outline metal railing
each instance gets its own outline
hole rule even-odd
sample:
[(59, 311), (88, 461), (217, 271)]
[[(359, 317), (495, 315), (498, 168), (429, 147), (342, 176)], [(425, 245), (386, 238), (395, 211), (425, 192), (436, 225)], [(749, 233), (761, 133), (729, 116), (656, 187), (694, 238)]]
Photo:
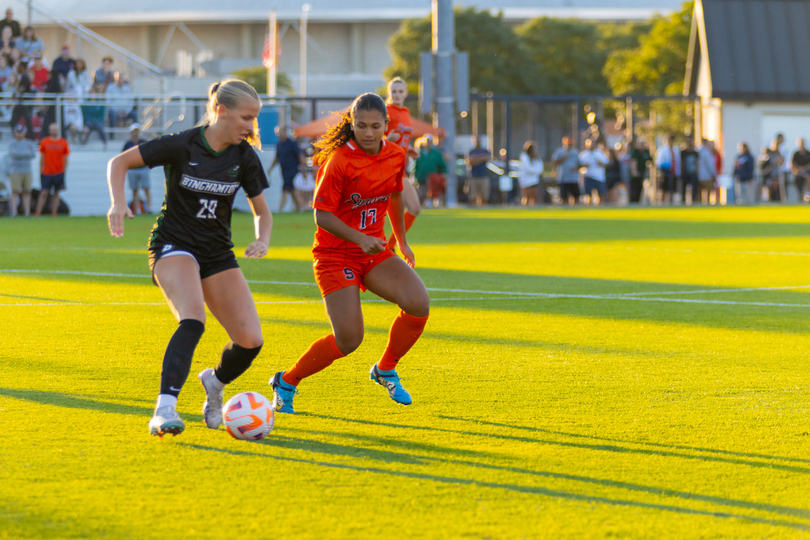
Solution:
[[(117, 96), (93, 95), (82, 97), (66, 94), (49, 94), (45, 93), (29, 94), (20, 97), (10, 93), (0, 93), (0, 140), (3, 132), (11, 133), (16, 124), (22, 123), (29, 131), (29, 136), (36, 138), (43, 126), (53, 123), (65, 128), (65, 120), (77, 111), (84, 116), (89, 107), (103, 107), (101, 113), (104, 118), (104, 128), (107, 133), (127, 130), (126, 122), (118, 122), (117, 111), (122, 111), (122, 119), (129, 118), (128, 122), (138, 122), (144, 131), (156, 136), (189, 128), (200, 119), (207, 103), (206, 96), (192, 97), (177, 94), (167, 95), (132, 94), (125, 96)], [(109, 114), (111, 108), (116, 111), (116, 119), (110, 121)], [(191, 109), (196, 109), (196, 114), (188, 114)]]
[[(86, 116), (94, 121), (103, 116), (103, 130), (106, 135), (128, 133), (130, 123), (138, 123), (146, 139), (170, 133), (177, 133), (193, 127), (204, 119), (209, 98), (205, 95), (165, 94), (136, 94), (116, 95), (92, 94), (83, 97), (70, 94), (38, 93), (27, 93), (21, 97), (11, 93), (0, 93), (0, 142), (10, 140), (15, 126), (21, 123), (26, 126), (29, 138), (38, 139), (47, 132), (47, 126), (55, 122), (63, 133), (73, 115), (81, 114), (83, 125)], [(262, 102), (265, 108), (278, 108), (278, 121), (283, 123), (285, 118), (290, 118), (291, 104), (285, 100), (264, 98)], [(109, 116), (110, 108), (117, 110), (113, 119)], [(100, 113), (98, 107), (104, 109)]]

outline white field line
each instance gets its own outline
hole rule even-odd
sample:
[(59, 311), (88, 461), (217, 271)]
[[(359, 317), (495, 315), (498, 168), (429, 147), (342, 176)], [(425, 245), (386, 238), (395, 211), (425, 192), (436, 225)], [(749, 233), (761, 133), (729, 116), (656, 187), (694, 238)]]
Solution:
[[(464, 289), (428, 288), (429, 291), (500, 295), (500, 298), (490, 296), (473, 298), (431, 298), (435, 302), (440, 301), (457, 302), (479, 300), (558, 299), (628, 300), (707, 304), (785, 307), (796, 307), (801, 308), (810, 307), (810, 304), (801, 304), (762, 302), (750, 302), (653, 297), (646, 297), (646, 295), (668, 295), (785, 290), (810, 288), (810, 284), (809, 285), (729, 289), (711, 289), (687, 291), (669, 291), (605, 294), (532, 293), (508, 291), (495, 291)], [(163, 305), (163, 302), (54, 302), (32, 303), (22, 303), (0, 304), (0, 307), (25, 306), (70, 306), (75, 305), (88, 306)], [(112, 277), (130, 277), (148, 279), (149, 275), (71, 271), (10, 270), (0, 269), (0, 273), (78, 275)], [(289, 285), (314, 286), (312, 282), (292, 282), (247, 280), (247, 283)], [(256, 304), (297, 304), (318, 303), (322, 300), (300, 300), (296, 301), (257, 301)], [(371, 302), (383, 302), (383, 300), (367, 300)]]
[[(496, 291), (472, 289), (428, 288), (429, 291), (440, 292), (448, 292), (482, 294), (507, 295), (516, 297), (557, 298), (618, 298), (630, 296), (653, 295), (701, 294), (710, 293), (743, 292), (779, 290), (786, 290), (810, 288), (810, 284), (790, 286), (741, 288), (733, 289), (708, 289), (687, 291), (659, 291), (599, 294), (595, 295), (578, 295), (554, 293), (540, 293), (509, 291)], [(150, 279), (150, 275), (140, 274), (106, 273), (99, 272), (27, 270), (21, 269), (0, 269), (0, 273), (73, 275), (108, 277), (128, 277), (146, 279)], [(266, 284), (315, 286), (315, 282), (295, 282), (260, 280), (247, 280), (248, 283), (257, 284)]]
[[(31, 274), (41, 274), (72, 275), (88, 276), (107, 277), (126, 277), (147, 279), (151, 279), (151, 276), (143, 274), (106, 273), (98, 272), (62, 271), (53, 270), (49, 271), (37, 270), (0, 269), (0, 274), (6, 273)], [(272, 281), (255, 281), (249, 280), (248, 283), (265, 284), (298, 285), (316, 285), (312, 282), (294, 282)]]
[[(777, 307), (798, 308), (810, 308), (810, 304), (804, 304), (730, 301), (668, 298), (652, 298), (586, 295), (556, 295), (552, 297), (561, 299), (570, 298), (583, 298), (597, 300), (615, 300), (680, 303), (727, 305), (740, 306)], [(0, 307), (32, 307), (55, 306), (164, 306), (166, 302), (63, 302), (59, 303), (51, 302), (29, 303), (10, 303), (4, 304), (0, 303)], [(454, 298), (431, 298), (431, 302), (455, 302), (453, 303), (484, 300), (490, 301), (497, 300), (523, 300), (540, 299), (521, 296), (511, 296), (495, 297), (490, 296), (486, 297)], [(288, 301), (256, 301), (256, 305), (322, 304), (322, 300)], [(380, 299), (364, 299), (363, 303), (387, 303), (387, 301)]]
[[(810, 252), (755, 251), (735, 250), (689, 249), (642, 247), (626, 247), (592, 246), (587, 247), (567, 246), (546, 245), (541, 247), (520, 247), (516, 249), (533, 251), (540, 250), (590, 251), (604, 250), (615, 251), (650, 251), (676, 253), (699, 253), (745, 255), (803, 257), (810, 257)], [(141, 250), (143, 246), (125, 246), (110, 248), (84, 247), (67, 247), (51, 246), (49, 247), (0, 247), (0, 251), (18, 252), (23, 251), (94, 251), (98, 252), (121, 251), (132, 251)], [(422, 245), (420, 249), (442, 250), (449, 249), (447, 246)], [(476, 249), (487, 246), (469, 245), (469, 249)]]

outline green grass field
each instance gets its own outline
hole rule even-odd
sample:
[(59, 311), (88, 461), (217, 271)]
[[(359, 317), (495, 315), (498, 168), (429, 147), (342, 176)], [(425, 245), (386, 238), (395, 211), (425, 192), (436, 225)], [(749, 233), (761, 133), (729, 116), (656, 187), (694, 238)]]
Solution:
[[(104, 218), (2, 219), (0, 228), (0, 538), (353, 538), (810, 538), (810, 386), (808, 344), (810, 329), (810, 207), (754, 208), (640, 209), (449, 210), (424, 212), (409, 235), (421, 276), (432, 293), (431, 318), (424, 335), (398, 368), (415, 404), (399, 407), (368, 379), (368, 369), (381, 353), (397, 308), (365, 293), (366, 340), (359, 350), (301, 385), (294, 416), (278, 415), (274, 431), (262, 442), (242, 442), (203, 426), (200, 409), (205, 394), (194, 376), (215, 364), (227, 335), (211, 317), (178, 407), (188, 427), (180, 437), (150, 438), (147, 427), (157, 393), (163, 349), (177, 324), (148, 276), (145, 247), (152, 219), (128, 221), (124, 238), (110, 238)], [(225, 395), (252, 390), (271, 396), (268, 379), (330, 330), (311, 271), (312, 216), (277, 214), (269, 257), (240, 262), (256, 298), (266, 341), (261, 355)], [(239, 256), (251, 239), (251, 216), (240, 214), (234, 218), (234, 238)]]

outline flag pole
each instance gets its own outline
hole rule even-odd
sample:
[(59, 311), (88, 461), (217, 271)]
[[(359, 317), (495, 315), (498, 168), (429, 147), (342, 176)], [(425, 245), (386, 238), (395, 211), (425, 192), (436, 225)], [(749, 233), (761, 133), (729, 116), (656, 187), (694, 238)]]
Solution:
[(310, 4), (305, 3), (302, 7), (301, 21), (300, 26), (300, 72), (299, 95), (306, 98), (307, 92), (307, 26), (308, 12), (310, 9)]
[(272, 98), (276, 96), (277, 64), (278, 57), (277, 52), (277, 29), (276, 10), (274, 9), (270, 11), (269, 20), (269, 37), (270, 41), (269, 45), (270, 49), (270, 64), (267, 75), (267, 90), (268, 96)]

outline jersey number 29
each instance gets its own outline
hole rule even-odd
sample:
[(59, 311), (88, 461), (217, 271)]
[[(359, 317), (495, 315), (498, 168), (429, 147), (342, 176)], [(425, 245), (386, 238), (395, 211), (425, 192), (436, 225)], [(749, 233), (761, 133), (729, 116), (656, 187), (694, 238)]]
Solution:
[(218, 200), (198, 199), (202, 206), (196, 215), (196, 217), (204, 219), (216, 219), (216, 211)]

